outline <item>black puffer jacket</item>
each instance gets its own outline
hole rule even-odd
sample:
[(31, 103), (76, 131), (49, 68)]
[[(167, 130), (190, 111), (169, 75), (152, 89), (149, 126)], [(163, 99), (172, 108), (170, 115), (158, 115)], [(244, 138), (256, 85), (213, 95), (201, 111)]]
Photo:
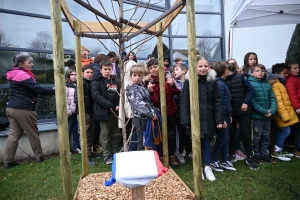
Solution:
[[(253, 97), (255, 91), (253, 87), (248, 80), (246, 75), (242, 74), (238, 74), (236, 71), (226, 78), (225, 83), (228, 88), (230, 92), (232, 97), (231, 101), (232, 109), (232, 115), (235, 116), (243, 115), (247, 114), (251, 114), (251, 103), (252, 95)], [(241, 107), (243, 103), (247, 104), (249, 106), (248, 107), (247, 111), (241, 111)]]
[(100, 74), (98, 78), (93, 78), (91, 84), (91, 92), (94, 103), (94, 119), (97, 120), (101, 120), (105, 121), (109, 119), (109, 115), (108, 114), (111, 110), (115, 111), (117, 106), (119, 106), (119, 100), (120, 98), (118, 93), (120, 92), (120, 84), (119, 79), (112, 75), (108, 81), (108, 79), (103, 77), (101, 73)]
[[(199, 107), (200, 109), (200, 125), (201, 139), (205, 135), (209, 138), (214, 137), (216, 130), (216, 124), (224, 124), (224, 118), (223, 111), (222, 98), (220, 94), (218, 86), (215, 80), (216, 76), (216, 72), (210, 69), (208, 74), (204, 76), (198, 76)], [(190, 126), (191, 122), (190, 118), (193, 117), (193, 113), (190, 113), (190, 107), (189, 86), (189, 81), (187, 80), (184, 85), (182, 92), (181, 101), (181, 108), (180, 112), (181, 124)]]
[[(86, 80), (88, 79), (83, 78), (83, 89), (84, 99), (85, 113), (92, 114), (93, 114), (93, 103), (94, 103), (92, 98), (91, 91), (91, 80)], [(78, 94), (77, 89), (76, 87), (74, 101), (76, 105), (76, 113), (79, 113), (78, 100)]]

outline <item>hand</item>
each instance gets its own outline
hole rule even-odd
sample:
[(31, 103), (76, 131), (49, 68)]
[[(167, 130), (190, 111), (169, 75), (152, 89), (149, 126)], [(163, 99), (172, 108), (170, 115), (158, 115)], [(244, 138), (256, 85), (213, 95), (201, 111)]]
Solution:
[(116, 106), (116, 107), (115, 111), (119, 111), (119, 106)]
[(224, 128), (227, 128), (227, 124), (225, 120), (224, 123), (222, 127), (222, 128), (226, 129)]
[(296, 113), (299, 114), (300, 114), (300, 108), (298, 108), (297, 110), (296, 108)]
[(243, 103), (241, 107), (241, 111), (247, 111), (248, 107), (248, 105), (244, 103)]
[(168, 77), (167, 82), (170, 86), (174, 85), (174, 80), (175, 79), (169, 78)]
[(156, 85), (149, 82), (148, 86), (148, 90), (151, 92), (153, 92), (153, 87)]
[(153, 120), (157, 120), (157, 115), (155, 114), (152, 119)]
[(223, 127), (223, 124), (217, 124), (217, 128), (220, 129)]

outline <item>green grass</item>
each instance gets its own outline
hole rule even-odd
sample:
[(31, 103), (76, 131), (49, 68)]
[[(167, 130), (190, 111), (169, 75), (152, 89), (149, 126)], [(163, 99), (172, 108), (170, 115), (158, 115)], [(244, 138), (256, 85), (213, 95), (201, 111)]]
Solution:
[[(255, 171), (250, 170), (244, 161), (239, 161), (234, 164), (237, 169), (237, 172), (225, 171), (222, 173), (214, 172), (217, 180), (214, 183), (204, 179), (203, 184), (205, 199), (253, 199), (276, 200), (300, 199), (300, 159), (292, 158), (292, 161), (288, 162), (277, 161), (277, 164), (266, 164), (259, 166), (259, 170)], [(13, 199), (54, 199), (52, 200), (62, 199), (62, 188), (60, 172), (59, 156), (50, 158), (46, 158), (44, 162), (38, 164), (33, 161), (28, 161), (22, 162), (19, 166), (6, 170), (0, 169), (0, 200)], [(193, 192), (193, 182), (192, 161), (187, 161), (186, 165), (182, 165), (178, 168), (175, 171)], [(81, 159), (80, 154), (71, 155), (72, 179), (73, 192), (74, 194), (81, 174)], [(90, 168), (90, 173), (96, 173), (110, 171), (110, 166), (104, 165), (102, 159), (95, 159), (98, 163), (97, 167)]]

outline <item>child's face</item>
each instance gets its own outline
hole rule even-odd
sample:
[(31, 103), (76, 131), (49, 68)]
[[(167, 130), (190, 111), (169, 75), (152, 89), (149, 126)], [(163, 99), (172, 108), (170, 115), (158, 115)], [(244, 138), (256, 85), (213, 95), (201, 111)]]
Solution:
[(255, 68), (251, 74), (251, 75), (257, 79), (262, 79), (264, 77), (265, 71), (265, 70), (258, 67), (256, 68)]
[(140, 84), (142, 82), (143, 78), (143, 73), (132, 73), (130, 76), (130, 78), (133, 84)]
[(77, 78), (76, 76), (76, 72), (74, 70), (72, 73), (71, 71), (70, 78), (71, 83), (72, 82), (76, 82)]
[(90, 69), (86, 69), (83, 73), (83, 77), (88, 80), (91, 80), (93, 76), (94, 72), (94, 71)]
[(130, 59), (128, 60), (133, 60), (134, 58), (134, 54), (132, 53), (130, 53), (128, 58)]
[(157, 77), (159, 74), (159, 69), (158, 65), (153, 65), (149, 67), (149, 71), (150, 73), (153, 77)]
[(108, 59), (113, 63), (115, 63), (116, 59), (116, 57), (112, 57)]
[(168, 66), (169, 65), (169, 61), (168, 60), (164, 60), (164, 66)]
[(207, 74), (209, 70), (209, 66), (207, 61), (205, 60), (199, 60), (197, 64), (198, 67), (197, 68), (198, 74), (204, 76), (202, 75), (206, 75)]
[(284, 68), (279, 74), (285, 78), (285, 80), (288, 75), (288, 69)]
[(102, 66), (102, 69), (100, 69), (100, 74), (101, 72), (102, 76), (108, 79), (109, 79), (112, 73), (112, 66)]
[(186, 71), (187, 70), (183, 70), (179, 67), (177, 65), (174, 70), (174, 73), (175, 79), (178, 79), (185, 75)]
[(257, 59), (256, 55), (252, 54), (249, 56), (248, 63), (251, 67), (255, 65), (256, 63), (257, 65)]
[(88, 57), (89, 53), (90, 52), (86, 50), (82, 50), (81, 53), (81, 57), (86, 58)]
[(299, 65), (297, 64), (293, 64), (295, 65), (291, 65), (290, 72), (289, 73), (293, 75), (299, 75)]

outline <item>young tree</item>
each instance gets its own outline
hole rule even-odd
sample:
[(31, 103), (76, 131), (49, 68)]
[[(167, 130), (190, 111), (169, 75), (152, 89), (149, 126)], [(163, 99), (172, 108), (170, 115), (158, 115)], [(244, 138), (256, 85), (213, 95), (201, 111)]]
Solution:
[(10, 46), (9, 42), (10, 44), (10, 41), (8, 37), (6, 35), (1, 29), (0, 31), (0, 46), (9, 47)]
[[(29, 48), (35, 49), (46, 50), (52, 50), (52, 39), (51, 34), (50, 34), (46, 31), (41, 31), (36, 33), (36, 37), (28, 44)], [(46, 59), (50, 57), (50, 55), (45, 53), (37, 53), (37, 58), (42, 58)]]

